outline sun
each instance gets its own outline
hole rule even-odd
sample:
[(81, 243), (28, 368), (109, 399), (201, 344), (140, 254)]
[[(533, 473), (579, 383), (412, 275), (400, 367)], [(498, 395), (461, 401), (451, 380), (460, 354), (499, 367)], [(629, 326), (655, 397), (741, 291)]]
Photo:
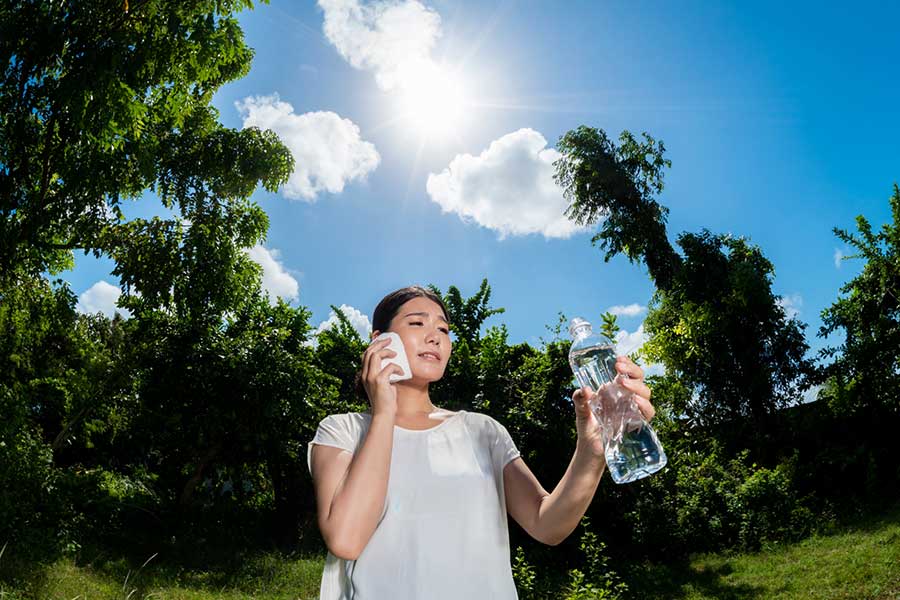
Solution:
[(399, 117), (415, 133), (427, 138), (446, 137), (458, 133), (464, 124), (467, 115), (468, 101), (464, 84), (458, 72), (448, 67), (429, 60), (407, 62), (399, 71)]

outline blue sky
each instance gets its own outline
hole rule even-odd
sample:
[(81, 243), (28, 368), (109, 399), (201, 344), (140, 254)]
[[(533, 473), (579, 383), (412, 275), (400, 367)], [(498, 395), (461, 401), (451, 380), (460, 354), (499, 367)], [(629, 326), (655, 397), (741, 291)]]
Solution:
[[(612, 306), (646, 306), (654, 289), (643, 267), (617, 258), (608, 264), (590, 243), (591, 231), (572, 231), (561, 218), (561, 195), (548, 176), (557, 138), (581, 124), (602, 128), (615, 138), (624, 128), (663, 140), (672, 163), (660, 202), (670, 209), (668, 234), (705, 229), (749, 237), (776, 266), (775, 288), (808, 325), (808, 341), (818, 349), (819, 313), (837, 298), (840, 286), (859, 271), (859, 261), (836, 263), (835, 254), (850, 252), (830, 231), (835, 226), (853, 230), (855, 215), (864, 214), (876, 227), (887, 221), (891, 185), (900, 179), (900, 93), (896, 65), (900, 63), (899, 8), (861, 2), (843, 6), (815, 3), (675, 3), (398, 1), (360, 4), (351, 0), (275, 1), (240, 15), (248, 43), (256, 52), (251, 74), (222, 88), (213, 101), (225, 126), (271, 126), (293, 150), (299, 166), (292, 183), (278, 194), (255, 194), (272, 219), (268, 240), (252, 255), (265, 264), (269, 288), (311, 309), (316, 326), (329, 318), (329, 305), (346, 305), (370, 317), (375, 304), (387, 292), (410, 283), (455, 285), (471, 296), (486, 277), (493, 289), (492, 303), (507, 310), (488, 323), (508, 325), (511, 341), (537, 344), (560, 312), (593, 320)], [(65, 274), (87, 310), (100, 307), (117, 285), (108, 262), (77, 256), (75, 270)], [(643, 312), (619, 317), (631, 341), (638, 341)], [(130, 214), (150, 214), (159, 208), (147, 198)]]

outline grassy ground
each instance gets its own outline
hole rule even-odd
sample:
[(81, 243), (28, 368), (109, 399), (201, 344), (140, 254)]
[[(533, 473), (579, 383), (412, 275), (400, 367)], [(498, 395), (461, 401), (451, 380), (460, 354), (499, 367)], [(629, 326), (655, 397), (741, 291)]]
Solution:
[(0, 600), (142, 600), (158, 599), (173, 600), (275, 600), (313, 600), (317, 597), (324, 560), (320, 558), (296, 558), (274, 553), (267, 553), (247, 558), (238, 564), (215, 568), (190, 570), (149, 560), (146, 565), (130, 564), (124, 560), (111, 560), (98, 556), (92, 560), (64, 558), (44, 567), (14, 565), (0, 569)]
[[(884, 514), (855, 522), (831, 535), (813, 537), (798, 543), (773, 546), (757, 553), (728, 555), (698, 555), (685, 562), (663, 565), (643, 565), (627, 575), (631, 597), (682, 600), (720, 599), (733, 600), (802, 598), (807, 599), (900, 600), (900, 506)], [(189, 600), (274, 599), (306, 600), (316, 598), (323, 561), (322, 557), (305, 558), (266, 553), (252, 556), (215, 568), (193, 569), (167, 564), (153, 556), (134, 563), (83, 550), (76, 559), (66, 558), (45, 566), (19, 564), (9, 550), (0, 555), (0, 600), (38, 599), (45, 600), (127, 600), (150, 599)]]
[(636, 572), (629, 576), (630, 591), (634, 598), (654, 598), (680, 600), (722, 599), (727, 600), (771, 599), (900, 600), (900, 506), (885, 514), (860, 520), (828, 536), (815, 536), (794, 544), (774, 545), (757, 553), (728, 555), (716, 554), (693, 556), (688, 562), (664, 565), (644, 565), (640, 573)]

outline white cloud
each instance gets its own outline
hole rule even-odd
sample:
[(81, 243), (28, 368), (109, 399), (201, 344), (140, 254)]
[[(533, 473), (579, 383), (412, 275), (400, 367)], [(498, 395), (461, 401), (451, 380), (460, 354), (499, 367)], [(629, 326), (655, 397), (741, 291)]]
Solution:
[(616, 336), (616, 346), (615, 351), (617, 355), (625, 355), (637, 352), (650, 337), (645, 333), (643, 323), (642, 323), (635, 332), (631, 333), (623, 329), (618, 332)]
[(640, 315), (647, 310), (647, 306), (642, 306), (636, 303), (628, 305), (616, 305), (611, 307), (606, 311), (616, 316), (621, 316), (632, 317)]
[(296, 115), (291, 104), (280, 100), (277, 94), (269, 96), (251, 96), (235, 103), (243, 121), (244, 128), (253, 126), (274, 131), (291, 151), (295, 162), (294, 170), (283, 190), (285, 197), (313, 202), (319, 192), (340, 193), (348, 182), (357, 179), (362, 179), (379, 165), (380, 157), (373, 144), (362, 140), (358, 126), (348, 119), (342, 118), (334, 112), (319, 111)]
[[(632, 332), (622, 329), (617, 333), (616, 338), (615, 355), (629, 355), (640, 350), (644, 344), (649, 340), (649, 336), (644, 330), (643, 322), (636, 331)], [(646, 363), (641, 366), (645, 377), (654, 376), (661, 376), (665, 374), (665, 366), (661, 363)], [(630, 306), (639, 306), (635, 304)]]
[(473, 221), (484, 227), (497, 231), (502, 239), (509, 235), (543, 234), (547, 238), (567, 238), (584, 228), (579, 227), (563, 215), (568, 206), (561, 189), (553, 180), (553, 162), (562, 155), (554, 149), (546, 147), (546, 139), (535, 130), (524, 128), (495, 140), (478, 157), (467, 154), (457, 155), (441, 174), (428, 174), (427, 191), (432, 200), (441, 206), (443, 212), (455, 212), (466, 222)]
[(783, 296), (778, 298), (777, 302), (783, 309), (787, 318), (790, 319), (799, 316), (801, 308), (803, 304), (803, 298), (798, 292), (790, 296)]
[(431, 53), (441, 33), (441, 18), (435, 11), (414, 0), (399, 1), (393, 0), (377, 2), (364, 5), (357, 0), (319, 0), (318, 4), (324, 12), (324, 33), (345, 60), (356, 68), (373, 71), (379, 87), (386, 91), (394, 90), (406, 79), (404, 72), (420, 71), (423, 64), (432, 64)]
[(299, 296), (299, 285), (297, 281), (285, 268), (282, 263), (278, 260), (280, 253), (277, 249), (268, 249), (258, 244), (253, 247), (245, 250), (249, 258), (261, 266), (263, 270), (262, 279), (262, 288), (268, 294), (270, 303), (276, 304), (278, 296), (287, 300), (297, 300)]
[(116, 307), (116, 303), (122, 292), (120, 288), (102, 280), (97, 282), (87, 290), (80, 295), (76, 307), (77, 311), (84, 314), (90, 314), (98, 312), (102, 313), (111, 319), (117, 311), (124, 317), (130, 316), (130, 312), (126, 309)]
[(800, 402), (804, 404), (817, 401), (819, 392), (822, 390), (823, 386), (821, 385), (815, 385), (808, 389), (803, 392), (801, 398)]
[[(349, 305), (342, 304), (339, 308), (342, 314), (346, 317), (363, 340), (368, 341), (372, 332), (372, 326), (368, 317), (360, 311)], [(339, 321), (336, 313), (332, 310), (329, 315), (328, 319), (319, 324), (315, 332), (316, 337), (320, 333), (326, 330), (331, 329), (337, 325)]]
[(843, 260), (845, 255), (841, 249), (835, 248), (833, 257), (835, 269), (840, 269)]

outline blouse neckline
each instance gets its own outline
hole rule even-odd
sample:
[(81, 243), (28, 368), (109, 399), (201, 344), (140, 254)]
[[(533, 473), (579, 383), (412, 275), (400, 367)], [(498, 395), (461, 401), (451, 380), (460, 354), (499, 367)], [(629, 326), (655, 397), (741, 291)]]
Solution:
[[(423, 429), (410, 429), (395, 424), (394, 426), (395, 430), (399, 430), (407, 433), (416, 434), (431, 432), (443, 427), (456, 418), (467, 411), (460, 410), (448, 416), (435, 426)], [(365, 413), (370, 420), (371, 418), (371, 413)]]

